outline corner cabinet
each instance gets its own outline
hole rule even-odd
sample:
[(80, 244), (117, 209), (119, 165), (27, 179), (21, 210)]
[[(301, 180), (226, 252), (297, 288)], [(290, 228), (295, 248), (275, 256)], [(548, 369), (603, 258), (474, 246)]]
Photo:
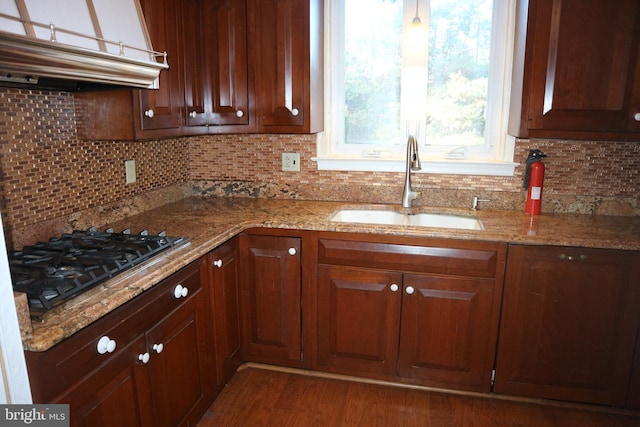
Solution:
[(324, 100), (323, 85), (323, 24), (324, 4), (323, 0), (248, 0), (249, 23), (251, 47), (249, 53), (250, 63), (254, 73), (257, 122), (257, 131), (263, 133), (315, 133), (323, 130), (323, 104)]
[(472, 242), (401, 238), (392, 239), (379, 236), (374, 240), (367, 236), (347, 236), (322, 234), (318, 242), (317, 325), (317, 368), (338, 373), (387, 379), (432, 386), (484, 392), (490, 391), (497, 336), (506, 245), (497, 243)]
[(240, 291), (242, 306), (242, 353), (245, 360), (260, 362), (297, 366), (302, 359), (301, 314), (301, 238), (297, 237), (269, 235), (240, 234), (239, 242), (240, 268), (242, 272), (240, 279)]
[(195, 262), (52, 348), (44, 352), (26, 352), (27, 365), (35, 403), (70, 403), (71, 426), (115, 425), (138, 426), (183, 426), (195, 424), (212, 402), (214, 394), (213, 364), (208, 289), (204, 284), (205, 277), (200, 262)]
[(504, 295), (494, 390), (497, 393), (619, 406), (625, 405), (637, 337), (640, 325), (640, 256), (637, 252), (627, 251), (565, 247), (510, 245), (506, 271)]
[(635, 0), (519, 0), (509, 133), (519, 137), (528, 137), (609, 140), (637, 140), (640, 134), (640, 4)]

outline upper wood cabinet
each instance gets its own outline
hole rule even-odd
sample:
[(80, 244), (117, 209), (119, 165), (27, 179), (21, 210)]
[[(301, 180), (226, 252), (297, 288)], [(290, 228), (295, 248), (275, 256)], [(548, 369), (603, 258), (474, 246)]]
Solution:
[(510, 245), (508, 252), (494, 390), (499, 393), (621, 406), (625, 405), (640, 318), (640, 258), (637, 252), (628, 251), (564, 247)]
[[(222, 0), (214, 1), (192, 0), (178, 0), (181, 12), (182, 39), (184, 58), (184, 90), (187, 133), (234, 132), (249, 131), (247, 127), (250, 123), (248, 73), (246, 0)], [(216, 127), (208, 130), (209, 125)]]
[(640, 2), (632, 0), (519, 0), (518, 7), (516, 45), (509, 129), (510, 134), (521, 137), (615, 140), (637, 140), (640, 136), (640, 25)]
[(323, 0), (141, 0), (154, 49), (167, 52), (170, 69), (160, 72), (160, 90), (118, 90), (82, 92), (76, 93), (76, 108), (78, 135), (81, 139), (107, 139), (130, 140), (213, 133), (315, 133), (323, 130), (323, 51)]
[(323, 0), (248, 0), (250, 37), (250, 62), (254, 74), (258, 132), (269, 133), (315, 133), (323, 130)]
[(169, 69), (161, 71), (159, 78), (159, 89), (149, 89), (137, 90), (127, 89), (81, 92), (75, 93), (75, 101), (78, 137), (82, 139), (95, 140), (105, 139), (130, 140), (156, 138), (180, 135), (183, 123), (184, 99), (182, 62), (179, 42), (181, 38), (178, 23), (178, 8), (177, 0), (140, 0), (154, 50), (163, 52), (167, 52)]

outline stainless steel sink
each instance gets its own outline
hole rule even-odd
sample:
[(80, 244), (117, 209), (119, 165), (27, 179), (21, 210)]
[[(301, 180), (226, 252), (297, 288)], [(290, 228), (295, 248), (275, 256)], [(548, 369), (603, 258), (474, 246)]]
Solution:
[(338, 211), (332, 216), (330, 220), (336, 222), (377, 224), (384, 225), (411, 226), (461, 229), (470, 230), (483, 230), (482, 222), (476, 217), (460, 215), (439, 213), (429, 213), (423, 212), (414, 214), (382, 209), (343, 209)]

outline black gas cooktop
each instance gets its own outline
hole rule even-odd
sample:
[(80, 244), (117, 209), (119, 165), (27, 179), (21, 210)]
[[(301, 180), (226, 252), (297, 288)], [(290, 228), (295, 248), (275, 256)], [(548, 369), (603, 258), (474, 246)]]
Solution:
[(164, 251), (189, 240), (181, 237), (168, 237), (164, 232), (152, 235), (145, 231), (135, 234), (129, 231), (115, 232), (111, 229), (100, 231), (94, 227), (83, 231), (75, 231), (51, 239), (47, 242), (40, 242), (8, 254), (14, 291), (26, 293), (32, 316), (37, 316), (132, 267), (139, 264)]

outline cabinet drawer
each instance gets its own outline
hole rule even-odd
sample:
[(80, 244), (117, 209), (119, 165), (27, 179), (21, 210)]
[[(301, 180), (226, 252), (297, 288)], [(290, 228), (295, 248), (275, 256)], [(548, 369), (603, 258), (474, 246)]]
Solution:
[(451, 242), (451, 246), (444, 247), (440, 246), (416, 245), (356, 241), (332, 239), (319, 239), (318, 256), (320, 264), (345, 265), (374, 268), (380, 268), (438, 274), (457, 275), (477, 277), (495, 277), (499, 256), (499, 252), (504, 250), (501, 244), (487, 243)]
[[(120, 355), (133, 341), (168, 313), (197, 295), (200, 285), (199, 262), (194, 262), (127, 303), (70, 337), (45, 352), (25, 352), (34, 402), (39, 403), (46, 403), (69, 387)], [(115, 342), (115, 348), (112, 352), (98, 353), (98, 344), (103, 336)], [(187, 296), (176, 299), (174, 292), (178, 284), (188, 289)]]

